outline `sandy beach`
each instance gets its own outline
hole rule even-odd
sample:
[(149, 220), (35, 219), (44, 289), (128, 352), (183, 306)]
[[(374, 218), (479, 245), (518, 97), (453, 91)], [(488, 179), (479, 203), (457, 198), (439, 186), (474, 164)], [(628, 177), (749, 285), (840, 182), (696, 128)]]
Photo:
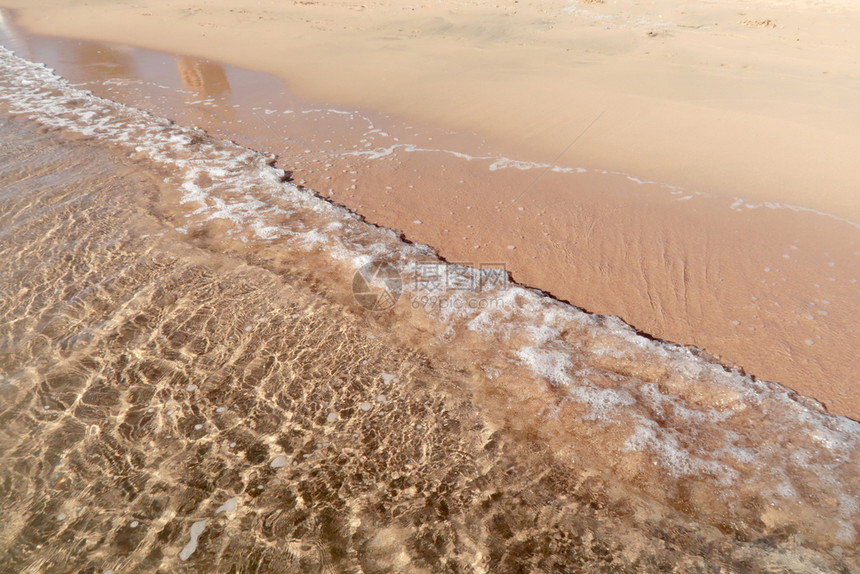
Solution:
[[(464, 4), (274, 2), (239, 8), (226, 0), (181, 4), (154, 1), (135, 7), (109, 3), (6, 2), (17, 10), (16, 23), (29, 31), (147, 47), (266, 72), (285, 80), (294, 94), (310, 102), (379, 112), (419, 127), (420, 147), (510, 159), (509, 169), (495, 170), (443, 154), (392, 152), (408, 133), (402, 129), (386, 143), (374, 134), (372, 152), (355, 140), (355, 157), (310, 159), (321, 140), (308, 149), (284, 146), (283, 134), (300, 129), (291, 123), (277, 130), (265, 121), (240, 123), (229, 105), (188, 119), (196, 126), (279, 156), (279, 165), (317, 191), (412, 240), (431, 245), (452, 262), (504, 261), (515, 279), (593, 312), (616, 315), (651, 336), (699, 347), (728, 364), (822, 401), (833, 412), (860, 418), (855, 349), (860, 342), (860, 319), (855, 311), (860, 291), (860, 202), (857, 198), (860, 114), (855, 104), (859, 79), (853, 64), (860, 50), (856, 37), (860, 15), (849, 3), (785, 5), (771, 2), (699, 4), (608, 2)], [(334, 126), (330, 138), (343, 137), (348, 128)], [(171, 118), (181, 114), (176, 108), (155, 110)], [(314, 141), (313, 127), (305, 125), (304, 141)], [(588, 170), (577, 177), (557, 170)], [(388, 153), (393, 163), (372, 160)]]
[[(630, 174), (525, 161), (476, 135), (447, 130), (368, 108), (345, 108), (299, 96), (277, 77), (197, 57), (23, 32), (2, 13), (0, 61), (0, 509), (0, 562), (14, 572), (212, 571), (435, 573), (729, 571), (848, 572), (858, 570), (860, 423), (828, 412), (817, 401), (714, 360), (710, 352), (653, 338), (614, 316), (591, 314), (511, 278), (539, 271), (532, 284), (551, 281), (589, 293), (604, 280), (604, 299), (659, 314), (674, 297), (691, 332), (714, 335), (716, 322), (698, 324), (704, 308), (747, 320), (759, 314), (767, 329), (732, 321), (753, 353), (801, 333), (809, 338), (781, 360), (790, 369), (846, 336), (851, 241), (841, 245), (846, 218), (778, 207), (764, 208), (642, 180)], [(423, 233), (445, 239), (462, 264), (440, 258), (440, 248), (412, 240)], [(820, 352), (815, 367), (832, 374), (834, 356)], [(768, 331), (761, 349), (749, 342), (758, 331)], [(645, 278), (641, 292), (630, 279)]]

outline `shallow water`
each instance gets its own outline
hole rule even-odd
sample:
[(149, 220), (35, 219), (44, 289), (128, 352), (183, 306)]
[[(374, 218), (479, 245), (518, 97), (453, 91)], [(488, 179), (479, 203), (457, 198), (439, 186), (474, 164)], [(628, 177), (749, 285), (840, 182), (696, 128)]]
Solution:
[[(695, 571), (850, 571), (858, 569), (860, 426), (778, 386), (732, 372), (691, 350), (642, 337), (615, 318), (590, 315), (504, 280), (496, 270), (444, 265), (427, 247), (409, 243), (294, 185), (261, 154), (75, 89), (46, 69), (0, 51), (0, 174), (0, 290), (0, 469), (3, 564), (15, 572), (244, 571), (420, 572)], [(385, 311), (368, 311), (354, 295), (356, 272), (372, 261), (385, 262), (400, 281), (400, 294), (382, 273), (362, 274), (368, 293), (393, 296)], [(449, 283), (434, 289), (435, 274)]]
[(358, 212), (370, 222), (403, 232), (408, 239), (434, 246), (447, 261), (502, 263), (515, 279), (594, 312), (615, 315), (654, 337), (696, 346), (763, 379), (778, 381), (805, 395), (817, 398), (833, 412), (860, 419), (860, 393), (856, 393), (860, 316), (854, 311), (860, 292), (860, 225), (836, 214), (822, 214), (783, 204), (762, 204), (648, 182), (623, 174), (577, 168), (575, 145), (567, 155), (533, 161), (511, 159), (472, 134), (450, 133), (367, 110), (306, 101), (277, 78), (204, 60), (101, 43), (30, 35), (14, 28), (13, 17), (6, 12), (6, 41), (33, 60), (46, 62), (79, 87), (250, 147), (277, 155), (275, 162), (292, 180)]

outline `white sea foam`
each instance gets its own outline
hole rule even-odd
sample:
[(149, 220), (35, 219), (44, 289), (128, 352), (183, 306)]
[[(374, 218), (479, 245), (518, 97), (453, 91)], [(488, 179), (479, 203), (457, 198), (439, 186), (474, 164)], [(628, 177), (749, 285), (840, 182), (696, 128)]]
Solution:
[[(392, 158), (398, 153), (431, 153), (448, 155), (471, 162), (483, 162), (487, 164), (487, 169), (492, 172), (510, 169), (521, 171), (535, 170), (566, 174), (578, 174), (595, 173), (608, 176), (622, 177), (635, 184), (665, 191), (674, 196), (676, 201), (687, 201), (702, 197), (712, 197), (706, 193), (688, 190), (678, 186), (633, 176), (622, 171), (608, 170), (592, 170), (576, 166), (562, 166), (557, 164), (514, 159), (501, 156), (473, 155), (455, 150), (429, 147), (403, 143), (396, 143), (386, 146), (380, 146), (365, 150), (354, 150), (340, 153), (341, 156), (352, 156), (371, 161)], [(838, 215), (821, 210), (783, 202), (753, 202), (740, 198), (732, 198), (727, 208), (738, 211), (763, 207), (770, 209), (809, 213), (844, 223), (856, 228), (860, 228), (860, 223)], [(378, 133), (383, 136), (389, 135), (376, 129), (365, 134)], [(309, 110), (313, 112), (322, 112), (327, 110)]]

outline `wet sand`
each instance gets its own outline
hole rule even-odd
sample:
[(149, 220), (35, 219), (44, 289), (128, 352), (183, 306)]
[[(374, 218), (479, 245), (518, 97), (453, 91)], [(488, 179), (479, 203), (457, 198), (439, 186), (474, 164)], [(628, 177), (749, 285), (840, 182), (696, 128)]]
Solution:
[[(384, 572), (655, 571), (779, 570), (821, 572), (856, 569), (856, 423), (829, 415), (783, 389), (740, 377), (685, 351), (638, 337), (618, 322), (582, 314), (520, 289), (510, 290), (505, 321), (521, 321), (506, 333), (498, 315), (466, 314), (467, 330), (454, 317), (423, 312), (404, 296), (388, 314), (360, 309), (350, 291), (351, 254), (381, 243), (385, 256), (433, 260), (432, 253), (397, 239), (278, 181), (254, 152), (72, 90), (40, 69), (6, 58), (14, 68), (0, 76), (0, 210), (2, 286), (0, 313), (0, 509), (8, 518), (0, 528), (2, 561), (15, 572), (146, 571)], [(569, 361), (535, 378), (533, 360), (563, 352)], [(329, 244), (319, 239), (318, 229), (329, 229)]]
[[(559, 156), (554, 163), (529, 162), (475, 134), (453, 132), (367, 109), (339, 107), (339, 103), (306, 100), (275, 78), (222, 66), (210, 60), (131, 50), (119, 46), (29, 36), (19, 31), (21, 49), (97, 93), (278, 155), (278, 165), (291, 173), (294, 180), (354, 210), (372, 222), (405, 232), (408, 239), (434, 246), (447, 260), (472, 263), (503, 262), (516, 280), (540, 288), (589, 311), (617, 316), (652, 336), (702, 348), (726, 364), (737, 366), (763, 379), (777, 381), (824, 403), (832, 412), (860, 419), (860, 400), (856, 380), (860, 319), (855, 310), (860, 293), (860, 232), (847, 211), (830, 216), (795, 206), (754, 203), (723, 195), (724, 189), (710, 193), (644, 181), (629, 174), (584, 168)], [(586, 137), (606, 119), (604, 114), (582, 137)]]

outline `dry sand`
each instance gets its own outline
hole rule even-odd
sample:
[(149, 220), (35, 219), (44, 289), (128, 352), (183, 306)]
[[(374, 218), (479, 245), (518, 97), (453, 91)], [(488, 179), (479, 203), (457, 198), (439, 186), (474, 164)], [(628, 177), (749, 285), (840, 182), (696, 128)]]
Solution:
[(287, 77), (295, 90), (310, 98), (379, 109), (461, 130), (474, 130), (521, 151), (529, 159), (546, 161), (557, 156), (588, 123), (605, 110), (599, 122), (564, 158), (579, 165), (617, 169), (644, 178), (755, 200), (783, 201), (860, 219), (860, 203), (857, 199), (860, 147), (860, 109), (857, 105), (860, 9), (850, 2), (629, 2), (537, 2), (502, 0), (490, 3), (455, 2), (261, 1), (250, 5), (229, 0), (152, 0), (127, 5), (107, 1), (3, 0), (3, 6), (20, 9), (21, 23), (32, 31), (117, 42), (210, 58)]
[[(617, 177), (582, 176), (571, 189), (570, 180), (549, 172), (523, 197), (535, 174), (475, 176), (451, 163), (401, 159), (396, 172), (354, 161), (363, 178), (357, 191), (310, 168), (299, 173), (311, 187), (334, 186), (334, 198), (382, 224), (405, 231), (409, 238), (435, 245), (451, 261), (505, 260), (516, 278), (595, 312), (615, 314), (652, 335), (701, 347), (764, 378), (776, 380), (824, 402), (834, 412), (860, 418), (855, 351), (860, 341), (857, 312), (860, 246), (858, 186), (860, 147), (860, 110), (857, 106), (860, 11), (847, 3), (737, 3), (607, 2), (537, 3), (509, 1), (478, 5), (447, 1), (430, 4), (394, 3), (259, 2), (251, 9), (226, 0), (184, 3), (151, 1), (136, 5), (3, 0), (1, 4), (20, 9), (20, 23), (35, 32), (127, 43), (218, 60), (276, 74), (305, 98), (382, 110), (443, 130), (474, 131), (508, 157), (622, 172), (714, 196), (689, 203)], [(464, 180), (472, 210), (465, 212), (463, 189), (424, 184), (419, 193), (392, 202), (384, 188), (395, 178), (438, 178), (440, 163), (446, 164), (448, 180)], [(736, 196), (751, 202), (778, 202), (828, 213), (849, 222), (786, 209), (727, 210), (718, 202)], [(518, 207), (499, 210), (499, 201)]]

